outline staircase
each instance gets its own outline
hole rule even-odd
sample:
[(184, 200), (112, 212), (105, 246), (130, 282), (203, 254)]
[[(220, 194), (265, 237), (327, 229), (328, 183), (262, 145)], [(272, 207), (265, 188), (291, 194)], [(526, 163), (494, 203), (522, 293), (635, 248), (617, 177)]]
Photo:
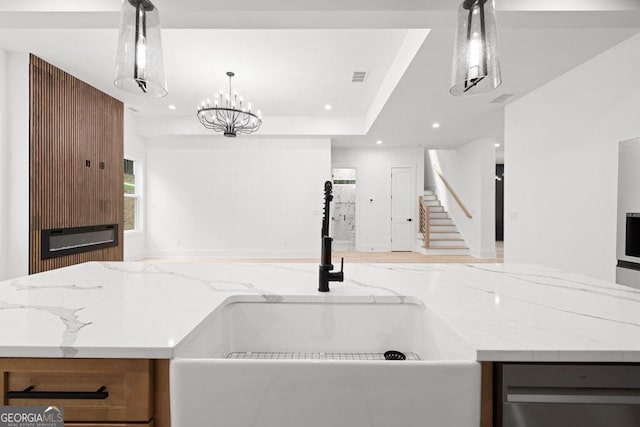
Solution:
[[(425, 239), (426, 230), (422, 229), (426, 226), (430, 227), (428, 234), (429, 238), (428, 244), (423, 243), (424, 253), (428, 255), (469, 255), (469, 250), (463, 237), (458, 230), (452, 219), (441, 204), (436, 194), (432, 191), (425, 191), (423, 201), (421, 199), (420, 203), (424, 203), (424, 208), (429, 210), (428, 215), (425, 214), (421, 220), (421, 231), (419, 234), (421, 240)], [(428, 224), (422, 224), (426, 218)]]

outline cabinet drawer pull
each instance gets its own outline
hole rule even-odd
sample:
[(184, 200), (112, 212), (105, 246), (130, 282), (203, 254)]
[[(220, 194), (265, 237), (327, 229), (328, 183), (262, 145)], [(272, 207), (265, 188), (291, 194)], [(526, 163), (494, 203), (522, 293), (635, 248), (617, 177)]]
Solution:
[(76, 391), (33, 391), (35, 386), (31, 385), (22, 391), (6, 391), (6, 399), (94, 399), (99, 400), (108, 398), (109, 394), (106, 390), (106, 386), (101, 386), (96, 392)]

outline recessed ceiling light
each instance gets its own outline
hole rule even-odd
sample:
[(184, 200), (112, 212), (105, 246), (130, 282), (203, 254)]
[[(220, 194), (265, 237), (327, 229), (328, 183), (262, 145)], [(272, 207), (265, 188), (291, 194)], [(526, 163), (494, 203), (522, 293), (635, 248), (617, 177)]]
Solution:
[(501, 144), (499, 143), (495, 143), (494, 146), (495, 147), (497, 148), (501, 146)]
[(328, 104), (326, 104), (324, 108), (326, 108), (324, 109), (328, 111), (332, 110), (332, 105)]
[(383, 142), (381, 140), (377, 140), (376, 143), (378, 145), (382, 145)]
[(171, 110), (176, 110), (176, 106), (172, 104), (167, 107)]
[(432, 128), (436, 129), (440, 127), (440, 124), (438, 122), (434, 122), (432, 125)]

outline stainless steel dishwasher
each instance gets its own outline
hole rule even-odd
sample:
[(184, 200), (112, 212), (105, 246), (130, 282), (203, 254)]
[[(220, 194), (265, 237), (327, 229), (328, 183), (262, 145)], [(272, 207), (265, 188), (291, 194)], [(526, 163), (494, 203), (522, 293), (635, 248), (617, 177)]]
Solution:
[(640, 427), (640, 364), (552, 364), (544, 363), (536, 364), (504, 363), (496, 366), (496, 425), (504, 427)]

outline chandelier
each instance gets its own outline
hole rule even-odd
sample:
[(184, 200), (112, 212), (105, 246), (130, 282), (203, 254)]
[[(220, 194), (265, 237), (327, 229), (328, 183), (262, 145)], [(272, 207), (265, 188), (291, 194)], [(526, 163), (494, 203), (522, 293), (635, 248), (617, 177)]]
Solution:
[(210, 99), (202, 102), (197, 109), (197, 117), (204, 127), (208, 129), (212, 129), (217, 132), (223, 132), (225, 137), (235, 137), (239, 134), (250, 134), (256, 132), (260, 127), (262, 123), (262, 117), (259, 109), (255, 114), (252, 110), (252, 106), (251, 102), (245, 103), (243, 97), (239, 96), (237, 92), (232, 92), (231, 81), (235, 74), (232, 72), (225, 73), (229, 78), (229, 92), (225, 94), (223, 90), (214, 96), (213, 105)]

